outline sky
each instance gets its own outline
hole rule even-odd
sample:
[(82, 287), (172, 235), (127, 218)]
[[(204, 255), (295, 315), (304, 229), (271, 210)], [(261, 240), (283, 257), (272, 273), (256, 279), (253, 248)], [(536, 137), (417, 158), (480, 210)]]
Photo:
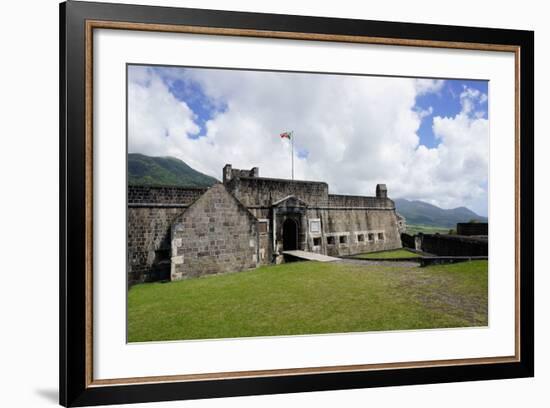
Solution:
[(488, 215), (488, 168), (489, 148), (488, 81), (429, 79), (217, 69), (128, 65), (128, 152), (155, 156), (171, 156), (181, 159), (196, 170), (220, 179), (223, 166), (228, 162), (235, 168), (259, 167), (262, 177), (291, 178), (291, 143), (278, 135), (293, 130), (295, 179), (326, 181), (332, 194), (374, 195), (376, 183), (386, 183), (389, 197), (424, 201), (446, 208), (467, 207), (481, 215)]

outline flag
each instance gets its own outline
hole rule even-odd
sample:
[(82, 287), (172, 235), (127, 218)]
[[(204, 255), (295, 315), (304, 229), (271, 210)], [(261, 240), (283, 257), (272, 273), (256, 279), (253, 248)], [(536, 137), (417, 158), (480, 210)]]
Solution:
[(292, 132), (283, 132), (285, 133), (281, 133), (280, 136), (282, 138), (286, 138), (290, 140), (292, 135)]

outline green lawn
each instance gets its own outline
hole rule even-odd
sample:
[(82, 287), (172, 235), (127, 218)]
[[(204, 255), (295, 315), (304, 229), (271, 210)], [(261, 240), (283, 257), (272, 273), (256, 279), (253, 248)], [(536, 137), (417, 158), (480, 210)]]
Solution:
[(416, 253), (409, 251), (406, 249), (398, 249), (396, 250), (391, 250), (379, 252), (359, 254), (354, 256), (354, 258), (363, 259), (370, 259), (374, 260), (379, 259), (392, 259), (413, 258), (422, 257)]
[(263, 267), (250, 271), (192, 279), (169, 283), (152, 283), (136, 285), (128, 292), (128, 338), (129, 342), (172, 340), (352, 332), (476, 326), (486, 326), (488, 321), (487, 306), (487, 261), (474, 261), (447, 265), (439, 265), (426, 268), (378, 265), (357, 265), (341, 262), (333, 263), (299, 262)]

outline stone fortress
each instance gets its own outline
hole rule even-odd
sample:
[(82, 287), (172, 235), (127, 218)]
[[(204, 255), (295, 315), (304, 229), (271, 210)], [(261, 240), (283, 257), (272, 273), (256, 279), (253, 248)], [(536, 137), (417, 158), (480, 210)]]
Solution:
[(128, 186), (128, 284), (159, 280), (176, 280), (210, 274), (239, 271), (284, 261), (284, 251), (299, 250), (332, 256), (346, 256), (361, 253), (402, 248), (400, 234), (405, 222), (396, 212), (394, 202), (388, 198), (386, 186), (380, 183), (376, 187), (376, 197), (329, 194), (329, 186), (323, 182), (267, 178), (260, 177), (258, 168), (247, 170), (234, 169), (228, 164), (223, 169), (223, 182), (207, 188)]

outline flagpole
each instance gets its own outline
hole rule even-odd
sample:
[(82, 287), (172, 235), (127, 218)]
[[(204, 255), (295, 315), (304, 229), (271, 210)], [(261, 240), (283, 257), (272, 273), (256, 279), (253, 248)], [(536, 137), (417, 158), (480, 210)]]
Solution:
[(292, 180), (294, 180), (294, 144), (294, 132), (291, 132), (291, 140), (292, 148), (291, 153), (292, 171)]

